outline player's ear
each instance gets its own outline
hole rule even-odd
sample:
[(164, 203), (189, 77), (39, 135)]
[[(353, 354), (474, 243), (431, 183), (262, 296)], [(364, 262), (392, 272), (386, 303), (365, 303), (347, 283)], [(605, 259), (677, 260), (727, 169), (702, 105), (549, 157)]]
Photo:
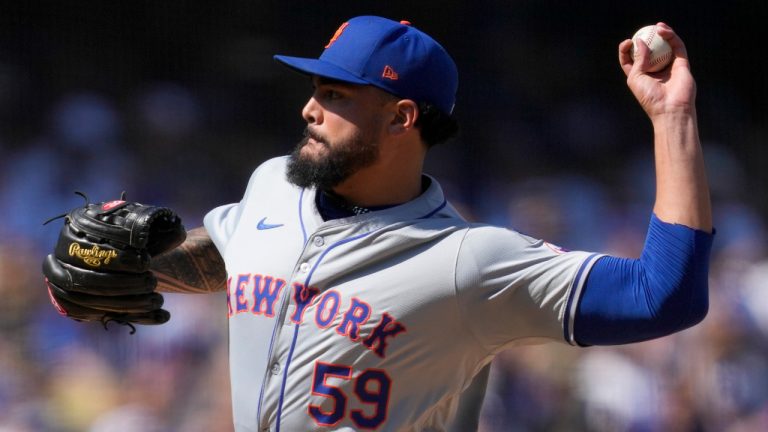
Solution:
[(414, 128), (419, 115), (418, 105), (413, 100), (407, 99), (402, 99), (397, 102), (394, 107), (394, 114), (388, 128), (391, 134), (398, 135), (409, 131)]

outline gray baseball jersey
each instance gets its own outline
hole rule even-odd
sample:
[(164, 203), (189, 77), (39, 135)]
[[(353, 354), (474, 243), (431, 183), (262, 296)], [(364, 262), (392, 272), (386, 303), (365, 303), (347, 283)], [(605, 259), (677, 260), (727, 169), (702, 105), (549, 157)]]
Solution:
[(448, 431), (462, 407), (461, 395), (498, 352), (515, 344), (544, 340), (572, 341), (573, 313), (581, 287), (597, 255), (581, 252), (567, 252), (507, 229), (466, 222), (447, 202), (435, 179), (419, 198), (396, 207), (347, 218), (323, 221), (315, 205), (315, 190), (298, 188), (285, 180), (286, 157), (264, 162), (252, 175), (242, 202), (218, 207), (205, 216), (205, 226), (226, 263), (231, 381), (235, 428), (239, 431)]

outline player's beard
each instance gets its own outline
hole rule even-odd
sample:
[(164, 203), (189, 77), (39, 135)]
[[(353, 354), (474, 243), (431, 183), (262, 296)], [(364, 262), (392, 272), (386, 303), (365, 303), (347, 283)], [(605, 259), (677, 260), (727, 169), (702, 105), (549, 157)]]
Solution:
[[(290, 157), (287, 169), (287, 177), (290, 182), (300, 187), (317, 187), (318, 189), (330, 191), (359, 170), (373, 164), (378, 157), (379, 150), (376, 142), (359, 131), (351, 137), (331, 143), (326, 139), (307, 127), (304, 132), (304, 137), (297, 145)], [(301, 150), (308, 142), (310, 137), (326, 150), (321, 154), (313, 156), (302, 154)]]

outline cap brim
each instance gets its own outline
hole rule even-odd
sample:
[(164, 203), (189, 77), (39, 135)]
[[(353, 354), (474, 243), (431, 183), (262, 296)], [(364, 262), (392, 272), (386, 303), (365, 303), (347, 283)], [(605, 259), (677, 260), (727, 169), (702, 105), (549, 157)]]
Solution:
[(357, 84), (369, 84), (369, 82), (360, 78), (340, 67), (322, 60), (313, 58), (304, 58), (279, 55), (274, 55), (274, 59), (295, 70), (303, 74), (314, 75), (341, 81)]

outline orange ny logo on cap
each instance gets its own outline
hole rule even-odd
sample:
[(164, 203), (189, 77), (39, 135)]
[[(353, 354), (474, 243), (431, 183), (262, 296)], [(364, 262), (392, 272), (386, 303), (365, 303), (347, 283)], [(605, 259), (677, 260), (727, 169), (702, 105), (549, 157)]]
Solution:
[(341, 35), (349, 24), (348, 22), (344, 22), (336, 31), (335, 33), (324, 48), (329, 48)]

